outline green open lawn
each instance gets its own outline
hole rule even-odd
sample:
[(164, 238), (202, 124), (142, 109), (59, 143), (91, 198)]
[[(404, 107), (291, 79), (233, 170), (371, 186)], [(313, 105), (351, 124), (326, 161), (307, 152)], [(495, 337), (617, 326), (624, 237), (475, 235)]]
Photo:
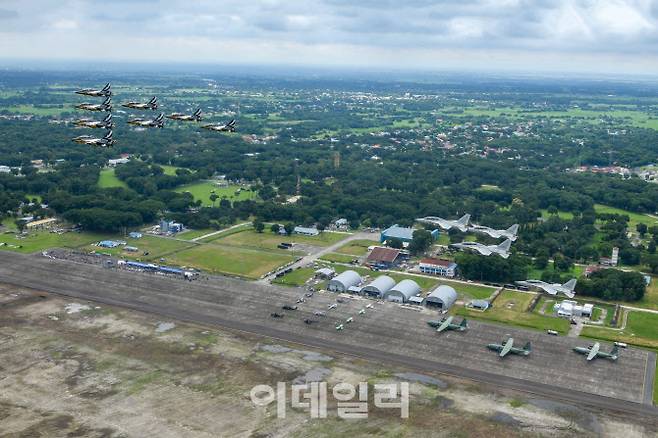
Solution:
[(127, 188), (126, 183), (120, 180), (116, 177), (114, 168), (108, 168), (101, 170), (99, 178), (97, 185), (101, 188), (107, 188), (120, 187)]
[[(148, 235), (146, 235), (139, 239), (134, 239), (127, 237), (119, 237), (115, 236), (106, 240), (121, 240), (127, 242), (127, 246), (133, 246), (140, 250), (136, 252), (129, 252), (124, 250), (124, 246), (120, 246), (115, 248), (104, 248), (98, 247), (93, 244), (84, 247), (84, 251), (93, 251), (131, 259), (137, 259), (147, 261), (163, 258), (167, 259), (169, 254), (194, 246), (194, 244), (168, 238)], [(143, 254), (148, 251), (148, 255)]]
[(616, 330), (604, 328), (592, 327), (585, 327), (581, 333), (581, 336), (611, 341), (618, 341), (643, 347), (658, 349), (658, 314), (654, 314), (646, 312), (630, 311), (627, 318), (627, 326), (622, 330)]
[(84, 232), (70, 232), (62, 234), (51, 233), (47, 230), (30, 232), (26, 237), (18, 237), (14, 232), (0, 234), (0, 250), (6, 250), (27, 253), (42, 251), (46, 249), (59, 247), (62, 248), (75, 248), (83, 246), (93, 242), (107, 238), (106, 235)]
[(315, 270), (314, 268), (299, 268), (290, 273), (278, 278), (274, 279), (273, 282), (275, 284), (287, 286), (292, 286), (296, 287), (303, 286), (307, 280), (314, 276)]
[(349, 242), (345, 245), (339, 248), (336, 252), (355, 256), (361, 256), (366, 254), (368, 250), (368, 247), (378, 245), (379, 243), (378, 241), (368, 240), (355, 240)]
[(599, 204), (594, 204), (595, 212), (600, 213), (617, 214), (629, 216), (630, 219), (629, 224), (629, 231), (635, 231), (635, 228), (638, 223), (643, 223), (650, 227), (654, 225), (658, 225), (658, 219), (652, 217), (646, 214), (632, 212), (612, 207)]
[(192, 230), (185, 230), (184, 232), (176, 234), (176, 238), (186, 240), (191, 240), (201, 236), (203, 236), (211, 233), (216, 231), (218, 230), (210, 229), (194, 229)]
[(355, 256), (347, 254), (334, 253), (330, 253), (320, 257), (320, 260), (339, 263), (348, 263), (352, 262), (355, 258)]
[(203, 181), (196, 183), (182, 186), (175, 189), (178, 192), (189, 192), (193, 196), (195, 200), (200, 200), (204, 206), (212, 206), (213, 204), (209, 196), (214, 192), (218, 197), (214, 205), (218, 205), (222, 198), (226, 198), (232, 201), (241, 201), (255, 198), (256, 194), (246, 188), (242, 188), (236, 185), (221, 187), (214, 181)]
[(544, 331), (549, 329), (555, 330), (563, 334), (567, 333), (569, 329), (569, 323), (566, 319), (542, 315), (527, 311), (528, 307), (535, 295), (505, 290), (497, 297), (490, 309), (484, 312), (477, 311), (462, 307), (453, 308), (455, 313), (465, 317), (479, 319), (507, 324)]
[[(651, 283), (647, 286), (645, 294), (642, 300), (634, 302), (625, 303), (631, 306), (645, 308), (649, 309), (658, 310), (658, 276), (652, 276)], [(658, 330), (658, 327), (655, 329)]]
[(322, 247), (329, 246), (350, 236), (346, 234), (325, 232), (317, 236), (303, 236), (294, 234), (290, 236), (281, 236), (272, 232), (267, 228), (261, 233), (257, 233), (254, 229), (249, 229), (228, 235), (222, 235), (217, 239), (212, 240), (218, 244), (242, 247), (256, 249), (264, 249), (288, 252), (292, 253), (294, 250), (278, 250), (276, 246), (283, 242), (288, 242), (300, 244), (305, 244)]
[[(560, 271), (560, 275), (564, 276), (568, 275), (573, 278), (577, 278), (583, 275), (585, 267), (579, 265), (575, 265), (568, 271), (564, 272)], [(534, 268), (530, 269), (528, 274), (528, 278), (535, 279), (541, 279), (541, 276), (544, 271), (554, 272), (554, 268), (552, 263), (548, 263), (550, 264), (546, 268), (542, 270)]]
[[(569, 220), (573, 219), (573, 213), (569, 212), (562, 211), (558, 211), (557, 216), (565, 220)], [(549, 218), (551, 215), (549, 214), (547, 209), (542, 209), (541, 212), (542, 217), (545, 219)]]
[(167, 257), (169, 261), (178, 265), (192, 267), (209, 272), (243, 277), (249, 279), (256, 279), (270, 271), (294, 260), (292, 256), (271, 252), (244, 248), (223, 246), (212, 244), (204, 244), (178, 252)]

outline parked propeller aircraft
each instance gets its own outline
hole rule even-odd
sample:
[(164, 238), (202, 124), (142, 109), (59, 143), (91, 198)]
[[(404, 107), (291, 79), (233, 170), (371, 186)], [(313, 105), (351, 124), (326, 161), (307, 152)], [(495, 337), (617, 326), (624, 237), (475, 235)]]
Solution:
[(88, 135), (84, 135), (73, 138), (72, 141), (79, 144), (83, 144), (93, 146), (106, 147), (110, 147), (116, 142), (112, 138), (112, 132), (111, 130), (106, 133), (106, 135), (100, 138), (94, 137)]
[(102, 103), (98, 104), (86, 103), (82, 103), (75, 106), (75, 108), (90, 111), (106, 111), (108, 112), (112, 110), (111, 97), (107, 97)]
[(339, 331), (344, 329), (344, 325), (343, 324), (339, 324), (335, 326), (335, 329)]
[(92, 119), (85, 118), (74, 121), (73, 123), (75, 126), (95, 129), (98, 128), (104, 128), (109, 130), (113, 128), (114, 124), (112, 120), (112, 114), (110, 113), (104, 118), (100, 121)]
[(468, 323), (465, 317), (460, 324), (454, 324), (452, 323), (454, 316), (449, 316), (440, 320), (434, 321), (428, 321), (427, 324), (431, 327), (436, 328), (439, 333), (444, 331), (449, 330), (465, 331), (468, 327)]
[(202, 126), (203, 129), (205, 129), (218, 132), (235, 132), (235, 127), (236, 121), (233, 119), (227, 123), (223, 124), (211, 124)]
[(158, 107), (157, 101), (157, 97), (153, 96), (149, 101), (145, 103), (133, 101), (127, 102), (121, 105), (123, 107), (134, 109), (146, 110), (150, 109), (151, 110), (156, 110)]
[(599, 351), (601, 346), (599, 342), (596, 343), (587, 347), (576, 347), (572, 350), (580, 354), (587, 355), (586, 360), (590, 361), (597, 358), (606, 358), (615, 361), (618, 359), (618, 355), (619, 349), (617, 345), (614, 345), (610, 353), (603, 352)]
[(468, 250), (477, 252), (481, 255), (488, 256), (494, 254), (498, 255), (505, 259), (507, 259), (510, 255), (509, 250), (511, 246), (511, 240), (507, 239), (502, 243), (498, 245), (485, 245), (478, 242), (466, 242), (451, 244), (450, 247), (462, 250)]
[(513, 338), (509, 337), (508, 339), (499, 344), (492, 343), (487, 345), (487, 348), (491, 350), (499, 353), (499, 357), (504, 357), (511, 353), (512, 354), (527, 356), (532, 352), (530, 341), (526, 343), (523, 348), (518, 348), (513, 346), (514, 342)]
[(516, 281), (515, 284), (543, 291), (554, 296), (561, 293), (569, 298), (573, 298), (575, 295), (574, 291), (577, 281), (576, 277), (563, 284), (555, 283), (549, 283), (539, 280), (534, 280)]
[(421, 218), (416, 219), (416, 221), (425, 224), (429, 225), (438, 226), (445, 230), (449, 230), (453, 228), (457, 229), (462, 232), (466, 232), (470, 218), (470, 214), (466, 214), (457, 220), (450, 220), (438, 217), (433, 216), (429, 216)]
[(88, 88), (75, 91), (76, 94), (85, 95), (95, 97), (109, 97), (112, 95), (111, 88), (111, 84), (107, 83), (103, 88), (99, 90)]
[(514, 241), (517, 239), (517, 235), (519, 227), (519, 225), (515, 224), (504, 230), (499, 230), (484, 226), (473, 224), (467, 228), (467, 231), (487, 235), (493, 238), (505, 238)]
[(199, 108), (192, 113), (194, 114), (173, 113), (167, 116), (166, 117), (172, 120), (185, 121), (193, 121), (197, 122), (201, 120), (202, 120), (201, 113), (201, 109)]
[(142, 127), (150, 128), (155, 127), (160, 128), (164, 127), (164, 114), (160, 113), (157, 117), (153, 119), (135, 118), (127, 121), (128, 124), (137, 126)]

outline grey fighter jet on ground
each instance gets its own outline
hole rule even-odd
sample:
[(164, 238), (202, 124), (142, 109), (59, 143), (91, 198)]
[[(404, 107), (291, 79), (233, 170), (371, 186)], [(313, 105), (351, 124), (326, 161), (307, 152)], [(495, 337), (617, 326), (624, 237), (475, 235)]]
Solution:
[(105, 147), (111, 147), (116, 142), (112, 138), (112, 132), (111, 130), (106, 133), (106, 135), (100, 138), (94, 137), (88, 135), (84, 135), (73, 138), (72, 141), (79, 144), (83, 144), (92, 146)]
[(619, 350), (616, 344), (609, 353), (603, 352), (600, 351), (601, 344), (597, 342), (596, 343), (587, 347), (576, 347), (573, 349), (576, 353), (587, 355), (587, 362), (597, 358), (606, 358), (615, 361), (618, 359), (618, 354)]
[(511, 353), (512, 354), (527, 356), (532, 352), (530, 341), (526, 343), (523, 348), (518, 348), (513, 346), (514, 342), (513, 338), (509, 337), (508, 339), (499, 344), (492, 343), (487, 345), (488, 349), (499, 353), (499, 357), (503, 358), (504, 357)]
[(434, 321), (428, 321), (427, 323), (430, 327), (435, 328), (438, 333), (448, 330), (465, 331), (468, 327), (468, 323), (465, 317), (460, 324), (452, 324), (453, 316), (449, 316), (440, 320)]
[(437, 226), (445, 230), (449, 230), (454, 228), (462, 232), (466, 232), (470, 218), (470, 214), (466, 214), (457, 220), (449, 220), (438, 217), (432, 216), (428, 216), (421, 218), (416, 219), (417, 222), (428, 225)]
[(110, 112), (112, 109), (111, 101), (111, 97), (107, 97), (102, 103), (98, 104), (86, 103), (82, 103), (75, 106), (75, 108), (90, 111), (105, 111)]
[(95, 97), (109, 97), (112, 95), (111, 88), (111, 84), (107, 83), (102, 89), (98, 90), (88, 88), (75, 91), (76, 94), (85, 95)]
[(574, 289), (578, 280), (574, 278), (563, 284), (555, 283), (549, 283), (539, 280), (534, 280), (516, 281), (515, 284), (522, 286), (543, 291), (550, 295), (554, 296), (560, 293), (564, 294), (567, 298), (573, 298), (575, 295)]
[(233, 118), (232, 120), (225, 124), (211, 124), (202, 126), (203, 129), (205, 129), (218, 132), (235, 132), (235, 126), (236, 122)]
[(149, 101), (145, 103), (133, 101), (128, 102), (121, 105), (123, 107), (134, 109), (147, 110), (156, 110), (158, 107), (157, 101), (157, 97), (153, 96)]
[(511, 240), (507, 239), (502, 243), (498, 245), (485, 245), (478, 242), (466, 242), (451, 244), (450, 247), (462, 250), (468, 250), (477, 252), (481, 255), (488, 256), (494, 254), (498, 255), (505, 259), (507, 259), (510, 255)]
[(519, 225), (515, 224), (504, 230), (499, 230), (484, 226), (474, 224), (466, 229), (471, 232), (488, 235), (493, 238), (505, 238), (514, 241), (517, 239), (517, 236)]
[(160, 128), (164, 127), (164, 114), (160, 113), (156, 118), (152, 119), (137, 118), (131, 119), (127, 121), (128, 124), (140, 127), (151, 128), (155, 127)]
[(113, 128), (114, 124), (112, 120), (112, 117), (111, 113), (104, 118), (100, 121), (95, 120), (86, 118), (77, 120), (72, 123), (76, 126), (95, 129), (100, 128), (104, 128), (109, 130)]
[(201, 120), (202, 120), (201, 113), (201, 109), (199, 108), (192, 114), (172, 113), (172, 114), (165, 116), (168, 118), (172, 120), (187, 121), (193, 121), (197, 122)]

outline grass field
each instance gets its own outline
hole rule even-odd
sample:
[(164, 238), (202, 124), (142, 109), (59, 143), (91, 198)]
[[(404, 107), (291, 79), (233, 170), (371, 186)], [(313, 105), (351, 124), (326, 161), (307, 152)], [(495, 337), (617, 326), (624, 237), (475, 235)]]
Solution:
[(60, 107), (56, 106), (46, 106), (36, 107), (33, 105), (16, 105), (5, 108), (7, 111), (16, 113), (31, 114), (39, 116), (55, 116), (60, 114), (64, 112), (73, 112), (72, 107), (64, 106)]
[(365, 255), (368, 251), (368, 247), (380, 244), (376, 241), (370, 240), (354, 240), (339, 248), (336, 252), (355, 256), (360, 256)]
[[(585, 268), (585, 266), (575, 265), (568, 271), (564, 272), (559, 272), (561, 276), (569, 275), (570, 277), (577, 278), (582, 276)], [(554, 268), (552, 263), (548, 263), (550, 264), (546, 268), (542, 270), (533, 268), (529, 270), (528, 278), (536, 279), (540, 279), (543, 272), (546, 271), (550, 272), (554, 272)]]
[(233, 247), (221, 246), (213, 244), (197, 245), (192, 248), (178, 252), (169, 256), (168, 260), (178, 265), (192, 267), (209, 272), (237, 276), (249, 279), (255, 279), (276, 268), (294, 260), (291, 256), (272, 252)]
[(77, 248), (109, 237), (108, 236), (94, 233), (80, 232), (82, 233), (72, 232), (61, 234), (51, 233), (47, 231), (30, 232), (26, 237), (21, 238), (17, 238), (15, 233), (4, 233), (0, 234), (0, 243), (7, 244), (0, 246), (0, 250), (6, 250), (24, 253), (31, 253), (45, 250), (46, 249), (59, 247), (62, 248)]
[(355, 257), (355, 256), (347, 254), (334, 253), (330, 253), (320, 257), (320, 260), (339, 263), (349, 263), (356, 258)]
[(101, 170), (98, 182), (98, 186), (101, 188), (107, 188), (120, 187), (127, 188), (126, 183), (120, 180), (116, 177), (114, 168), (109, 168)]
[(618, 341), (643, 347), (658, 349), (658, 315), (646, 312), (630, 311), (627, 318), (627, 326), (622, 330), (616, 330), (594, 327), (585, 327), (581, 333), (581, 336), (610, 341)]
[(594, 204), (595, 212), (600, 213), (617, 214), (629, 216), (630, 219), (628, 229), (629, 227), (629, 231), (635, 231), (635, 228), (638, 223), (643, 223), (650, 227), (654, 225), (658, 225), (658, 219), (652, 217), (648, 215), (640, 213), (636, 213), (625, 210), (620, 209), (599, 204)]
[(315, 270), (312, 268), (300, 268), (293, 271), (293, 272), (277, 278), (273, 280), (274, 284), (297, 287), (302, 286), (314, 275)]
[[(640, 307), (649, 309), (658, 310), (658, 277), (652, 276), (651, 283), (647, 286), (645, 294), (642, 300), (634, 302), (628, 302), (627, 304), (630, 306)], [(655, 329), (658, 330), (658, 327)]]
[(186, 240), (191, 240), (201, 236), (203, 236), (218, 230), (212, 229), (194, 229), (192, 230), (185, 230), (184, 232), (176, 234), (176, 238)]
[(569, 329), (569, 323), (566, 319), (541, 315), (527, 311), (528, 307), (535, 295), (505, 290), (499, 295), (490, 309), (484, 312), (476, 311), (463, 307), (453, 308), (455, 313), (465, 317), (479, 319), (513, 325), (531, 329), (544, 330), (553, 329), (565, 335)]
[(226, 245), (256, 249), (264, 249), (288, 252), (292, 252), (292, 250), (278, 250), (276, 246), (283, 242), (290, 242), (300, 244), (306, 244), (321, 247), (329, 246), (348, 237), (348, 234), (325, 232), (313, 237), (292, 234), (292, 236), (281, 236), (272, 232), (267, 228), (261, 233), (257, 233), (254, 229), (249, 229), (228, 235), (221, 235), (216, 239), (212, 239), (216, 244)]
[(213, 192), (219, 197), (215, 202), (215, 205), (218, 205), (222, 198), (226, 198), (232, 201), (239, 201), (253, 199), (257, 196), (255, 193), (239, 186), (233, 185), (222, 187), (218, 186), (214, 181), (204, 181), (196, 183), (182, 186), (174, 190), (181, 193), (188, 192), (193, 196), (195, 200), (200, 200), (204, 206), (212, 206), (213, 204), (210, 197)]
[[(140, 250), (136, 252), (123, 251), (123, 245), (115, 248), (101, 248), (94, 245), (89, 245), (83, 248), (86, 251), (95, 251), (99, 253), (106, 253), (125, 258), (148, 261), (163, 258), (174, 252), (183, 250), (192, 247), (194, 244), (161, 237), (147, 235), (139, 239), (132, 239), (128, 237), (115, 237), (109, 240), (122, 240), (127, 242), (127, 246), (133, 246)], [(148, 251), (148, 255), (143, 254)]]

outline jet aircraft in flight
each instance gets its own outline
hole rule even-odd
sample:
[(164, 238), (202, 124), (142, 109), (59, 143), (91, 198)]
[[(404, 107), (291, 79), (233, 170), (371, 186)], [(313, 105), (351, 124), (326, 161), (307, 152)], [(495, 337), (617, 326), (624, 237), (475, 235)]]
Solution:
[(112, 132), (111, 130), (106, 133), (106, 135), (100, 138), (89, 136), (91, 135), (84, 135), (73, 138), (72, 141), (79, 144), (83, 144), (92, 146), (105, 147), (110, 147), (116, 142), (112, 138)]
[(494, 229), (489, 227), (473, 224), (467, 228), (467, 231), (487, 235), (493, 238), (505, 238), (514, 241), (517, 239), (517, 236), (519, 225), (515, 224), (506, 229), (502, 230)]
[(540, 290), (545, 292), (553, 296), (558, 295), (556, 294), (561, 293), (569, 298), (573, 298), (575, 294), (574, 290), (577, 282), (577, 278), (574, 278), (563, 284), (555, 283), (549, 283), (539, 280), (534, 280), (516, 281), (515, 283), (518, 285)]
[(134, 109), (147, 110), (156, 110), (158, 107), (157, 101), (157, 97), (153, 96), (147, 103), (132, 101), (122, 104), (122, 108), (123, 107)]
[(109, 97), (112, 95), (111, 88), (111, 84), (107, 83), (103, 88), (99, 90), (88, 88), (75, 91), (76, 94), (85, 95), (95, 97)]
[(425, 224), (434, 226), (438, 226), (444, 230), (449, 230), (454, 228), (462, 232), (466, 232), (468, 228), (468, 223), (470, 219), (470, 214), (466, 214), (457, 220), (450, 220), (439, 217), (432, 216), (428, 216), (421, 218), (416, 219), (416, 221)]
[(193, 121), (197, 122), (202, 120), (201, 113), (201, 109), (199, 108), (192, 113), (194, 114), (173, 113), (169, 115), (165, 116), (168, 118), (172, 120), (185, 121)]
[(112, 115), (110, 112), (106, 117), (99, 121), (93, 119), (85, 118), (74, 121), (73, 123), (75, 126), (95, 129), (100, 128), (104, 128), (109, 130), (113, 128), (114, 124), (112, 120)]
[(485, 245), (478, 242), (466, 242), (451, 244), (450, 247), (456, 248), (456, 249), (474, 251), (481, 255), (488, 256), (494, 254), (498, 255), (505, 259), (507, 259), (510, 255), (511, 240), (507, 239), (502, 243), (498, 245)]
[(127, 121), (128, 124), (140, 127), (151, 128), (155, 127), (160, 128), (164, 127), (164, 114), (160, 113), (156, 118), (152, 119), (137, 118), (131, 119)]
[(98, 104), (86, 103), (82, 103), (75, 106), (75, 108), (90, 111), (97, 111), (95, 112), (105, 111), (110, 112), (112, 109), (111, 101), (111, 97), (107, 97), (102, 103)]
[(205, 129), (218, 132), (235, 132), (235, 127), (236, 121), (233, 119), (227, 123), (223, 124), (211, 124), (202, 126), (203, 129)]

